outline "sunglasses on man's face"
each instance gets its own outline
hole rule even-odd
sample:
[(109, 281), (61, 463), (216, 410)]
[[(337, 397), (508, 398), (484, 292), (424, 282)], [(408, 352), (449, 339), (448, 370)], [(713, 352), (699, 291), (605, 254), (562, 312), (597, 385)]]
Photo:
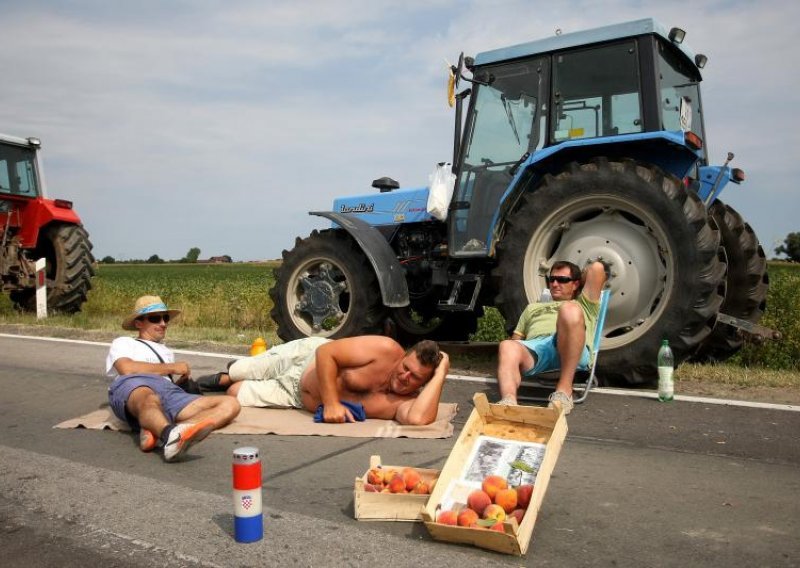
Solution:
[(569, 276), (564, 276), (560, 275), (558, 276), (551, 276), (545, 277), (549, 283), (556, 282), (563, 284), (566, 284), (577, 280)]
[(153, 324), (160, 324), (162, 321), (166, 324), (168, 324), (170, 320), (169, 314), (155, 314), (153, 315), (143, 316), (138, 319), (142, 320), (145, 319), (149, 322)]

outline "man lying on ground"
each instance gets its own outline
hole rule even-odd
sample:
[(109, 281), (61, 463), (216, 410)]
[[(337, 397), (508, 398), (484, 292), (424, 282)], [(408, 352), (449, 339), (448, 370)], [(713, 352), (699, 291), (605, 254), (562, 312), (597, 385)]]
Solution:
[(216, 390), (227, 389), (228, 394), (236, 397), (242, 406), (297, 408), (315, 413), (322, 404), (322, 421), (332, 423), (353, 422), (356, 417), (343, 401), (361, 404), (367, 418), (393, 419), (406, 425), (428, 425), (436, 419), (440, 397), (449, 366), (449, 358), (434, 341), (421, 341), (406, 352), (395, 340), (383, 336), (360, 336), (334, 340), (316, 337), (305, 338), (274, 346), (264, 353), (238, 360), (231, 364), (227, 372), (199, 378), (198, 383), (203, 387)]

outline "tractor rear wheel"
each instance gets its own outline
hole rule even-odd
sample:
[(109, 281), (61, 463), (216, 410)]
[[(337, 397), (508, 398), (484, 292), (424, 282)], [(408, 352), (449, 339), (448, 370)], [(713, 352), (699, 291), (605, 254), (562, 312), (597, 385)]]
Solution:
[[(48, 310), (66, 313), (74, 313), (80, 311), (82, 305), (87, 299), (88, 292), (91, 288), (91, 279), (94, 274), (94, 258), (91, 252), (92, 247), (85, 229), (79, 225), (51, 225), (40, 233), (36, 249), (28, 255), (34, 259), (46, 258), (45, 274), (46, 278)], [(28, 311), (36, 311), (35, 289), (30, 288), (22, 290), (13, 291), (10, 295), (12, 301), (21, 309)]]
[[(709, 213), (720, 229), (722, 244), (727, 262), (727, 293), (720, 309), (722, 313), (754, 323), (759, 323), (766, 307), (766, 299), (769, 285), (766, 257), (754, 231), (733, 208), (718, 200), (709, 208)], [(692, 359), (701, 362), (717, 362), (726, 360), (740, 350), (743, 339), (736, 329), (727, 325), (717, 324), (711, 334), (701, 345)]]
[(385, 313), (376, 276), (365, 255), (348, 235), (341, 231), (332, 230), (321, 232), (315, 231), (306, 239), (297, 239), (295, 248), (290, 251), (283, 251), (283, 263), (276, 271), (276, 282), (270, 293), (274, 305), (270, 315), (277, 325), (277, 333), (285, 342), (311, 336), (336, 338), (376, 333), (380, 332)]
[(687, 359), (711, 332), (711, 326), (722, 302), (725, 263), (718, 258), (719, 232), (709, 224), (704, 206), (695, 194), (687, 191), (678, 179), (663, 172), (656, 166), (640, 164), (630, 160), (612, 161), (600, 158), (585, 164), (574, 163), (558, 176), (546, 176), (538, 189), (522, 198), (508, 219), (504, 237), (498, 246), (498, 265), (494, 272), (497, 295), (496, 304), (510, 326), (515, 325), (524, 307), (538, 299), (550, 266), (557, 260), (570, 260), (583, 268), (590, 259), (601, 259), (611, 264), (609, 286), (612, 292), (596, 374), (607, 383), (652, 384), (656, 378), (656, 356), (661, 339), (669, 339), (678, 362)]

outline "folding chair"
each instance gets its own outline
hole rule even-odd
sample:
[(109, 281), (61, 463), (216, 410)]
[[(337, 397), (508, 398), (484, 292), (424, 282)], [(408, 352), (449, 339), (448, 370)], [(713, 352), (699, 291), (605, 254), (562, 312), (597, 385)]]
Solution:
[[(605, 289), (601, 292), (600, 301), (600, 307), (592, 347), (592, 363), (590, 371), (582, 370), (576, 371), (575, 378), (576, 382), (573, 383), (573, 403), (579, 404), (585, 401), (591, 389), (597, 387), (598, 383), (595, 373), (606, 315), (611, 294), (610, 289)], [(553, 370), (535, 376), (530, 379), (523, 381), (520, 387), (552, 390), (559, 377), (559, 370)], [(523, 396), (517, 395), (517, 400), (546, 401), (547, 397), (533, 396)]]

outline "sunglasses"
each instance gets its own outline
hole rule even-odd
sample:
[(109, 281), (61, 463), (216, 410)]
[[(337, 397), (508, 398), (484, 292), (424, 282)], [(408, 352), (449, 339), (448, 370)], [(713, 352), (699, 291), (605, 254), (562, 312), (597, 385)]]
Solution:
[(166, 324), (168, 324), (170, 320), (170, 314), (155, 314), (153, 315), (143, 316), (137, 319), (141, 320), (140, 321), (145, 319), (149, 322), (153, 324), (160, 324), (162, 321)]
[(562, 284), (566, 284), (570, 282), (577, 281), (577, 279), (575, 279), (570, 276), (547, 276), (546, 279), (548, 283), (557, 282)]

